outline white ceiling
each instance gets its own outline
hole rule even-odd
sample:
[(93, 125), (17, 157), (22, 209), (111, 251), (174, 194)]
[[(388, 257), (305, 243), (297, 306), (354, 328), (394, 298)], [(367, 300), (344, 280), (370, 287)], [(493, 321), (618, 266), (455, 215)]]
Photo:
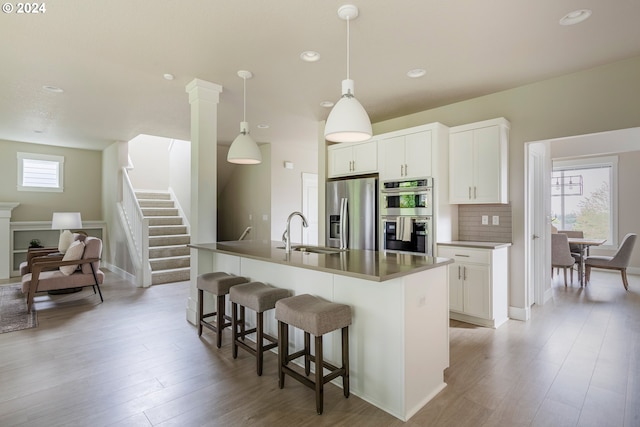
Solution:
[[(47, 12), (37, 15), (0, 14), (0, 139), (101, 150), (115, 141), (127, 141), (141, 133), (189, 140), (190, 112), (185, 86), (196, 77), (223, 86), (219, 107), (218, 142), (229, 145), (238, 132), (242, 114), (242, 79), (237, 76), (238, 69), (252, 70), (254, 78), (247, 81), (247, 116), (252, 134), (258, 142), (316, 144), (317, 122), (326, 119), (329, 110), (320, 106), (320, 101), (339, 99), (342, 79), (346, 77), (346, 23), (337, 16), (337, 8), (348, 1), (270, 0), (68, 0), (45, 1)], [(355, 94), (375, 122), (640, 55), (640, 0), (567, 0), (563, 1), (465, 0), (413, 0), (352, 2), (360, 8), (360, 16), (351, 23), (351, 76), (355, 81)], [(593, 10), (592, 18), (575, 26), (560, 26), (557, 21), (567, 13), (584, 7)], [(315, 63), (303, 63), (298, 56), (305, 50), (319, 51), (322, 59)], [(425, 67), (427, 76), (409, 80), (407, 70)], [(44, 84), (65, 89), (60, 95), (43, 91)], [(173, 82), (163, 79), (164, 72), (175, 75)], [(270, 125), (269, 129), (257, 129), (262, 123)]]

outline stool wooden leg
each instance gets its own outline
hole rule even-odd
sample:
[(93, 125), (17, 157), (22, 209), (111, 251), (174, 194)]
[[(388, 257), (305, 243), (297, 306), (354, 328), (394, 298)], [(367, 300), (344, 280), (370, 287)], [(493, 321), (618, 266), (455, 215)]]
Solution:
[(323, 386), (324, 382), (323, 375), (323, 355), (322, 336), (316, 336), (315, 339), (315, 382), (316, 404), (318, 414), (322, 414), (323, 410)]
[(197, 317), (198, 321), (197, 324), (198, 332), (198, 336), (202, 336), (203, 325), (202, 327), (203, 313), (203, 306), (204, 308), (203, 299), (203, 290), (199, 289), (198, 290), (198, 310)]
[(217, 298), (217, 306), (216, 319), (217, 323), (216, 328), (216, 336), (217, 340), (216, 342), (217, 348), (220, 348), (222, 343), (222, 333), (224, 322), (225, 322), (224, 315), (225, 308), (224, 307), (225, 299), (224, 295), (218, 295)]
[(246, 340), (245, 339), (245, 335), (244, 334), (246, 325), (245, 320), (245, 308), (244, 306), (240, 306), (240, 330), (242, 334), (241, 337), (242, 341)]
[(257, 371), (257, 375), (260, 376), (262, 375), (263, 367), (263, 312), (257, 312), (256, 315), (256, 351)]
[(237, 358), (238, 350), (237, 340), (238, 338), (238, 317), (237, 319), (238, 313), (238, 304), (232, 302), (232, 355), (235, 360)]
[(308, 332), (304, 332), (304, 355), (305, 371), (305, 375), (309, 376), (310, 372), (310, 356), (311, 352), (310, 345), (310, 335)]
[(282, 390), (284, 386), (285, 376), (284, 372), (282, 368), (286, 365), (288, 356), (288, 325), (280, 321), (278, 323), (278, 365), (279, 387)]
[(342, 364), (345, 371), (343, 378), (343, 389), (344, 395), (347, 399), (350, 394), (349, 369), (349, 346), (348, 327), (344, 327), (342, 330)]

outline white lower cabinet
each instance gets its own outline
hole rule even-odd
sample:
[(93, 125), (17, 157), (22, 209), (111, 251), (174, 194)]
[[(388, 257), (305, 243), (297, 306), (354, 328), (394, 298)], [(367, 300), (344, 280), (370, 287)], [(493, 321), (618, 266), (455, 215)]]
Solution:
[(439, 246), (438, 257), (453, 258), (455, 263), (449, 265), (450, 318), (473, 324), (490, 327), (497, 327), (508, 319), (508, 247), (501, 247), (496, 249), (473, 248), (461, 246), (450, 246)]

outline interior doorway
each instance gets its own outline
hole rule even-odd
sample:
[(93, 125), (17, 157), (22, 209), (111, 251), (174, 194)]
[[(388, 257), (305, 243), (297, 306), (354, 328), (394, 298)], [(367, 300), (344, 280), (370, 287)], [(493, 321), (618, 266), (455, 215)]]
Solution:
[(612, 155), (640, 150), (640, 127), (530, 142), (525, 144), (525, 234), (526, 238), (525, 249), (525, 280), (527, 304), (527, 319), (530, 314), (530, 308), (533, 303), (542, 305), (551, 298), (551, 282), (550, 278), (551, 246), (549, 237), (551, 230), (551, 166), (553, 158), (570, 158), (590, 156)]

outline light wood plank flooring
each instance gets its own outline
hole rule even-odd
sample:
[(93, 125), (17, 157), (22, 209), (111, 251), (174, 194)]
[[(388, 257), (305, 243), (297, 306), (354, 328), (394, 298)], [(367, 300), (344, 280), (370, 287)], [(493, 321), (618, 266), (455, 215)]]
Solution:
[(533, 319), (528, 322), (510, 321), (496, 330), (451, 321), (451, 365), (444, 376), (448, 386), (406, 424), (354, 396), (344, 399), (339, 388), (327, 385), (324, 415), (316, 416), (313, 391), (288, 378), (284, 391), (277, 387), (276, 355), (268, 353), (262, 378), (255, 375), (254, 358), (242, 350), (233, 361), (227, 332), (222, 350), (216, 349), (214, 335), (206, 331), (200, 340), (194, 327), (184, 319), (189, 283), (164, 284), (141, 290), (107, 272), (103, 305), (90, 289), (76, 294), (53, 297), (46, 295), (37, 298), (38, 328), (0, 335), (0, 426), (254, 426), (554, 426), (640, 426), (640, 276), (630, 276), (630, 291), (625, 293), (618, 274), (594, 271), (592, 283), (582, 290), (577, 283), (565, 289), (559, 277), (554, 283), (552, 302), (533, 309)]

